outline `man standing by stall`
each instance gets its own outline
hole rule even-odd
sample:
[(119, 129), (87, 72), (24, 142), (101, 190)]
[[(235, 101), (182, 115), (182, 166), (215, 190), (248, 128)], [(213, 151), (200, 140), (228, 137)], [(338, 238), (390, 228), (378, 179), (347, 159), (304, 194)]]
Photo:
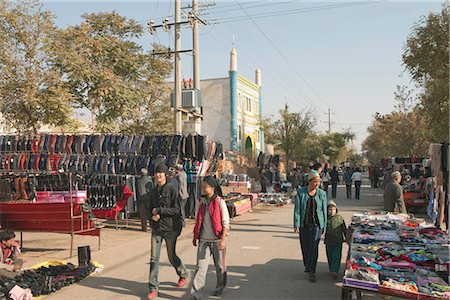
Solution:
[(141, 175), (137, 181), (137, 198), (138, 210), (141, 222), (142, 231), (147, 231), (148, 222), (151, 222), (150, 215), (150, 209), (151, 193), (154, 187), (153, 182), (151, 178), (148, 174), (148, 170), (144, 168), (141, 171)]
[(169, 171), (166, 165), (157, 165), (155, 172), (155, 180), (156, 186), (153, 192), (150, 207), (152, 214), (152, 220), (151, 224), (152, 228), (151, 255), (149, 281), (149, 287), (150, 291), (146, 299), (155, 299), (158, 295), (159, 285), (158, 276), (161, 247), (163, 240), (166, 242), (167, 253), (170, 262), (175, 269), (179, 278), (178, 283), (178, 287), (182, 287), (186, 284), (188, 274), (186, 268), (180, 259), (176, 254), (176, 245), (177, 239), (181, 232), (182, 226), (181, 221), (180, 196), (179, 192), (168, 180), (168, 175)]
[(403, 192), (402, 187), (400, 184), (402, 177), (399, 171), (396, 171), (391, 174), (392, 181), (386, 185), (384, 195), (384, 209), (388, 212), (392, 212), (407, 213), (405, 203), (403, 197)]
[(183, 165), (179, 164), (176, 166), (177, 178), (179, 185), (179, 191), (181, 199), (181, 209), (182, 219), (185, 220), (186, 218), (186, 205), (188, 201), (189, 197), (188, 189), (187, 184), (187, 174), (184, 170)]

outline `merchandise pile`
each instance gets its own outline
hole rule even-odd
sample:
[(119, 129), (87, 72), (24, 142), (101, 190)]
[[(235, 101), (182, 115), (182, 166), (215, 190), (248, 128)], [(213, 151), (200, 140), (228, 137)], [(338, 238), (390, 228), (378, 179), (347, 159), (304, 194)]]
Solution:
[(447, 234), (440, 230), (427, 225), (423, 219), (416, 218), (412, 215), (400, 214), (384, 214), (370, 213), (368, 214), (355, 214), (352, 219), (352, 223), (350, 227), (353, 231), (344, 279), (344, 288), (354, 288), (375, 291), (384, 294), (413, 299), (450, 299), (449, 272), (449, 239)]
[(0, 280), (0, 300), (12, 299), (10, 294), (17, 286), (30, 292), (35, 297), (43, 295), (47, 295), (57, 291), (64, 287), (71, 285), (80, 281), (87, 277), (96, 270), (96, 266), (92, 263), (82, 266), (77, 267), (70, 263), (65, 264), (61, 264), (42, 266), (36, 269), (26, 270), (19, 275), (12, 279), (2, 278)]
[(282, 206), (286, 204), (291, 202), (291, 200), (286, 193), (260, 193), (258, 196), (258, 201), (263, 204), (268, 205)]

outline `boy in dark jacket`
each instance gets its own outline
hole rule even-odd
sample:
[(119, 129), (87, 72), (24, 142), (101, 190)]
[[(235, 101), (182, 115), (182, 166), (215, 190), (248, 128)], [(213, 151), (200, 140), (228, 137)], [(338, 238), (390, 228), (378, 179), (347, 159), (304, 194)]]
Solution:
[(333, 278), (333, 279), (337, 279), (340, 267), (342, 255), (342, 245), (344, 241), (346, 241), (347, 228), (344, 220), (341, 215), (337, 214), (338, 210), (335, 201), (329, 200), (327, 206), (328, 214), (326, 231), (325, 238), (326, 251), (328, 262), (330, 274)]
[(181, 200), (179, 192), (172, 183), (168, 182), (168, 175), (169, 171), (166, 165), (157, 165), (155, 172), (155, 181), (156, 185), (153, 191), (150, 204), (152, 234), (149, 285), (150, 291), (146, 299), (153, 299), (157, 297), (159, 288), (158, 273), (161, 245), (165, 240), (168, 257), (170, 262), (175, 269), (179, 278), (178, 283), (178, 287), (182, 287), (186, 285), (188, 274), (186, 268), (176, 253), (176, 245), (177, 239), (181, 232), (182, 227), (181, 218)]

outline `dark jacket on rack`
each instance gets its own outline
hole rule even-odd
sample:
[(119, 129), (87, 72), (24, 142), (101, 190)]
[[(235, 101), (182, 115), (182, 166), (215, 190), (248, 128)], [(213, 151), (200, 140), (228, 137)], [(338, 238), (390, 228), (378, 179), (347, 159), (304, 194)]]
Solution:
[(181, 232), (181, 222), (180, 195), (178, 191), (172, 183), (168, 182), (162, 187), (157, 186), (153, 189), (151, 202), (150, 207), (150, 212), (155, 208), (156, 208), (161, 218), (158, 222), (151, 221), (151, 226), (154, 231), (165, 232)]

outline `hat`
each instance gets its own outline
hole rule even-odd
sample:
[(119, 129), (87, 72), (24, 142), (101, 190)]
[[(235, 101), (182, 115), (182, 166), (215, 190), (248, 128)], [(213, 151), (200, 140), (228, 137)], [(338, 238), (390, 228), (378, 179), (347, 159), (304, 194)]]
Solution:
[(223, 197), (222, 189), (221, 188), (219, 183), (215, 178), (211, 176), (206, 176), (203, 181), (213, 188), (214, 188), (216, 194), (222, 197)]
[(179, 164), (177, 164), (176, 167), (177, 170), (183, 170), (183, 165)]
[(329, 206), (334, 206), (336, 208), (336, 212), (338, 212), (338, 209), (336, 204), (333, 200), (329, 200), (327, 204), (327, 208), (331, 207)]
[(145, 176), (148, 175), (148, 170), (146, 168), (142, 168), (141, 170), (141, 174)]
[(161, 165), (157, 165), (155, 169), (155, 173), (166, 173), (164, 174), (168, 175), (169, 171), (168, 167), (166, 165), (162, 164), (159, 164)]
[(312, 172), (311, 170), (308, 174), (308, 182), (317, 178), (321, 179), (320, 178), (320, 176), (317, 171), (312, 170)]
[(396, 178), (402, 175), (401, 174), (399, 171), (394, 171), (396, 172), (392, 172), (391, 175), (392, 178)]

